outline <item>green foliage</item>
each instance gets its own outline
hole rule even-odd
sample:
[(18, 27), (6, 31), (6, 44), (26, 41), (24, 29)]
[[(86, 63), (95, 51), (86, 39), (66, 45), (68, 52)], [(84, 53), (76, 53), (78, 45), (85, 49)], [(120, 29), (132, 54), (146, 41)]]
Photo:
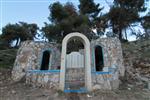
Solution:
[[(49, 6), (50, 16), (47, 18), (52, 22), (49, 24), (45, 23), (45, 25), (41, 30), (49, 40), (50, 41), (52, 41), (61, 42), (64, 37), (68, 34), (72, 32), (80, 32), (84, 34), (90, 39), (94, 36), (92, 29), (92, 28), (96, 27), (95, 26), (93, 22), (98, 17), (99, 11), (100, 13), (101, 8), (99, 8), (99, 4), (96, 4), (92, 1), (94, 0), (80, 0), (79, 11), (78, 11), (72, 3), (68, 2), (65, 4), (64, 5), (58, 2), (56, 2), (52, 4)], [(96, 21), (94, 22), (98, 23), (98, 21)]]
[(147, 30), (150, 29), (150, 10), (146, 16), (144, 16), (142, 25), (146, 31)]
[(131, 23), (138, 19), (139, 15), (138, 17), (138, 14), (123, 8), (118, 7), (115, 7), (111, 8), (109, 13), (109, 17), (113, 24), (117, 25), (121, 28), (127, 27), (129, 23)]
[(54, 3), (49, 6), (50, 13), (50, 16), (48, 17), (50, 21), (54, 23), (58, 23), (62, 21), (63, 19), (67, 19), (67, 18), (76, 16), (77, 14), (76, 10), (73, 4), (69, 2), (64, 5), (64, 6), (58, 2)]
[[(120, 40), (122, 41), (123, 39), (123, 35), (122, 31), (127, 29), (132, 23), (139, 21), (140, 18), (139, 13), (139, 12), (144, 11), (146, 10), (144, 2), (144, 0), (114, 0), (114, 5), (110, 10), (108, 14), (108, 19), (110, 20), (112, 28), (113, 28), (113, 33), (117, 34), (118, 35)], [(126, 40), (127, 38), (127, 32), (126, 34)]]
[(16, 57), (17, 51), (17, 49), (7, 49), (3, 50), (0, 50), (0, 68), (13, 68), (13, 65)]
[(132, 34), (133, 35), (135, 35), (137, 39), (141, 40), (150, 39), (150, 9), (149, 12), (144, 16), (140, 18), (141, 25), (142, 25), (145, 31), (146, 32), (137, 32), (137, 33), (133, 31)]
[(78, 7), (79, 7), (81, 13), (85, 15), (89, 15), (91, 17), (95, 18), (99, 13), (102, 9), (103, 8), (99, 8), (100, 4), (95, 4), (93, 0), (79, 0), (80, 3)]
[(55, 3), (49, 6), (49, 9), (51, 13), (50, 14), (49, 20), (53, 22), (58, 22), (62, 20), (62, 19), (67, 17), (67, 14), (63, 6), (63, 5), (58, 2)]
[(90, 37), (90, 36), (89, 32), (91, 31), (89, 27), (90, 27), (89, 24), (90, 26), (89, 22), (88, 17), (83, 15), (77, 15), (73, 17), (70, 16), (66, 19), (61, 20), (59, 23), (51, 24), (49, 24), (45, 23), (45, 27), (43, 27), (41, 31), (43, 32), (48, 39), (50, 41), (61, 42), (64, 37), (68, 34), (72, 32), (76, 32), (76, 31), (80, 32), (84, 34), (88, 37)]
[(9, 48), (9, 44), (8, 41), (3, 40), (0, 35), (0, 50), (7, 49)]
[[(127, 9), (118, 7), (115, 7), (111, 8), (109, 13), (108, 16), (111, 21), (113, 28), (113, 32), (117, 34), (121, 31), (122, 33), (122, 30), (128, 27), (130, 23), (132, 23), (138, 20), (139, 17), (138, 14), (131, 11)], [(122, 34), (121, 32), (120, 35)], [(120, 38), (121, 40), (121, 37)]]
[(19, 42), (19, 40), (22, 41), (28, 40), (32, 40), (34, 39), (36, 34), (37, 34), (38, 26), (35, 24), (28, 24), (24, 22), (18, 22), (20, 23), (12, 24), (8, 24), (4, 27), (3, 27), (2, 31), (1, 40), (7, 42), (9, 44), (13, 43), (11, 42), (15, 40), (18, 42), (16, 42), (16, 46), (18, 46)]
[[(114, 0), (114, 5), (112, 5), (110, 10), (108, 13), (104, 14), (100, 13), (103, 8), (104, 7), (100, 7), (100, 4), (94, 2), (94, 0), (79, 0), (79, 4), (78, 6), (79, 10), (77, 10), (75, 6), (70, 2), (64, 3), (66, 4), (61, 4), (60, 2), (56, 2), (52, 4), (50, 4), (49, 9), (50, 13), (48, 18), (50, 22), (51, 23), (45, 23), (45, 27), (42, 27), (41, 31), (46, 37), (50, 41), (52, 41), (61, 42), (64, 37), (68, 34), (72, 32), (76, 32), (76, 31), (80, 32), (84, 34), (90, 39), (97, 37), (97, 36), (93, 31), (93, 29), (96, 29), (98, 35), (104, 35), (105, 29), (108, 27), (112, 27), (113, 32), (112, 34), (114, 35), (108, 35), (111, 36), (119, 36), (119, 39), (122, 40), (124, 39), (123, 35), (123, 31), (127, 31), (125, 30), (132, 26), (131, 25), (131, 24), (136, 22), (141, 21), (140, 19), (139, 12), (142, 12), (146, 10), (145, 5), (146, 0)], [(12, 41), (16, 40), (16, 46), (18, 46), (20, 42), (18, 41), (33, 40), (36, 38), (38, 27), (36, 24), (30, 24), (23, 22), (18, 22), (20, 23), (13, 24), (9, 24), (2, 28), (2, 34), (0, 37), (0, 44), (4, 46), (5, 45), (9, 46), (12, 42)], [(149, 23), (149, 14), (142, 19), (142, 23), (147, 35), (150, 26)], [(125, 32), (126, 40), (127, 38), (127, 33)]]
[(41, 31), (44, 32), (45, 36), (47, 37), (49, 41), (54, 41), (59, 40), (61, 39), (57, 39), (62, 37), (61, 34), (61, 30), (59, 26), (57, 25), (58, 26), (51, 24), (49, 24), (45, 23), (45, 27), (42, 28)]
[(137, 12), (141, 11), (145, 11), (146, 10), (145, 6), (144, 2), (145, 4), (144, 0), (114, 0), (115, 5), (118, 6), (122, 8), (129, 9), (133, 10)]
[(145, 16), (144, 17), (141, 22), (141, 24), (143, 27), (145, 31), (145, 33), (141, 35), (138, 35), (141, 37), (139, 37), (136, 35), (139, 39), (150, 39), (150, 12)]

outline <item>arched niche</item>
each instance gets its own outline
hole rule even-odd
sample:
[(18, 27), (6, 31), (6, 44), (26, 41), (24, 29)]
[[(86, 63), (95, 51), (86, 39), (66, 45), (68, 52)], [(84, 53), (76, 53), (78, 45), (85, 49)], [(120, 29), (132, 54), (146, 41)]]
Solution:
[[(92, 73), (104, 71), (102, 69), (106, 67), (112, 66), (111, 65), (111, 61), (109, 53), (106, 46), (102, 43), (94, 41), (91, 41), (91, 56), (92, 60), (91, 58), (92, 64), (91, 68), (92, 66)], [(97, 55), (95, 51), (96, 47), (101, 47), (100, 50), (101, 48), (100, 52), (101, 54), (100, 58), (101, 56), (100, 60), (101, 58), (102, 65), (100, 69), (101, 70), (96, 70), (96, 55)]]
[(66, 36), (65, 37), (62, 42), (62, 46), (61, 59), (61, 64), (60, 79), (60, 83), (59, 88), (62, 90), (64, 90), (65, 84), (65, 77), (66, 61), (66, 55), (67, 51), (66, 53), (67, 49), (66, 51), (67, 47), (67, 43), (72, 39), (77, 38), (75, 39), (80, 39), (84, 45), (84, 49), (85, 63), (85, 86), (88, 91), (91, 91), (92, 90), (91, 71), (91, 65), (90, 50), (90, 43), (87, 37), (84, 35), (80, 33), (76, 32), (72, 33), (71, 33)]
[(49, 70), (50, 58), (51, 54), (49, 50), (45, 50), (42, 55), (42, 60), (40, 70)]
[(103, 50), (102, 46), (98, 45), (96, 45), (94, 49), (95, 55), (94, 54), (95, 58), (95, 63), (94, 61), (95, 65), (95, 71), (103, 71), (104, 63), (104, 56), (103, 58), (104, 54), (103, 56)]

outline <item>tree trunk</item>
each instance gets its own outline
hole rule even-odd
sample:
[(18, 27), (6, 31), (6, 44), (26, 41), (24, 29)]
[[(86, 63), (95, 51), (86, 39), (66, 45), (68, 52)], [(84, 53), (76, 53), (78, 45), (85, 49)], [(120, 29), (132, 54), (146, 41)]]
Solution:
[(122, 30), (123, 29), (119, 28), (119, 33), (118, 31), (119, 35), (119, 40), (122, 41), (123, 40), (122, 37)]
[(112, 24), (112, 28), (113, 34), (115, 33), (115, 29), (114, 24)]
[(16, 47), (18, 47), (19, 39), (18, 37), (16, 40), (15, 48)]
[(126, 40), (128, 40), (127, 35), (126, 28), (125, 30), (125, 34)]

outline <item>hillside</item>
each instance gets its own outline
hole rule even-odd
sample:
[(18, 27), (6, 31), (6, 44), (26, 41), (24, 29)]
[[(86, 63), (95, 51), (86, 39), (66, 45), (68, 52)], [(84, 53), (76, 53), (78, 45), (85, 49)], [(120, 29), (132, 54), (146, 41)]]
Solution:
[(137, 41), (129, 43), (126, 43), (122, 44), (123, 49), (124, 63), (126, 70), (126, 75), (125, 77), (127, 82), (131, 83), (138, 86), (147, 87), (148, 83), (149, 80), (150, 82), (150, 40), (144, 40), (140, 41)]
[[(124, 63), (126, 70), (126, 78), (125, 76), (127, 82), (133, 81), (138, 82), (136, 81), (147, 82), (149, 78), (150, 80), (150, 40), (140, 40), (142, 41), (137, 41), (125, 43), (122, 44), (123, 55), (124, 59)], [(12, 69), (16, 56), (17, 52), (17, 49), (8, 49), (4, 50), (0, 50), (0, 68), (7, 68)]]
[[(135, 82), (145, 82), (145, 86), (147, 83), (149, 79), (150, 81), (150, 40), (142, 40), (138, 41), (123, 43), (122, 46), (124, 60), (124, 64), (126, 69), (126, 75), (124, 79), (124, 81), (131, 83), (134, 81)], [(17, 49), (7, 49), (5, 50), (0, 50), (0, 68), (12, 69), (16, 56), (17, 53)], [(139, 83), (142, 84), (144, 83)]]
[(17, 49), (8, 49), (4, 50), (0, 50), (0, 68), (12, 68), (13, 65), (16, 57), (17, 51)]
[(30, 86), (25, 84), (25, 80), (24, 79), (18, 82), (14, 83), (11, 79), (11, 70), (13, 66), (13, 63), (15, 59), (17, 53), (17, 49), (14, 49), (0, 50), (0, 100), (100, 100), (98, 99), (105, 100), (150, 100), (150, 91), (146, 88), (148, 88), (148, 83), (150, 80), (150, 40), (145, 40), (141, 41), (137, 41), (128, 43), (123, 43), (122, 45), (124, 60), (125, 70), (126, 68), (125, 76), (122, 80), (122, 84), (121, 84), (119, 89), (118, 90), (108, 91), (94, 91), (93, 93), (83, 94), (64, 94), (63, 92), (56, 90), (44, 89)]

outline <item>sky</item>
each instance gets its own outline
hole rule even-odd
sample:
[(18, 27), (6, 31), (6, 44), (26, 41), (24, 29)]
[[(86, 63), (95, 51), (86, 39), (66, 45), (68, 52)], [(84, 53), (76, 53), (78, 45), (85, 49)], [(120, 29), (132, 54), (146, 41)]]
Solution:
[[(44, 26), (44, 22), (49, 22), (48, 18), (49, 14), (48, 6), (54, 2), (58, 1), (62, 3), (71, 2), (77, 7), (78, 3), (79, 4), (78, 0), (0, 0), (0, 31), (6, 24), (11, 23), (16, 23), (20, 21), (26, 22), (29, 23), (37, 23), (39, 27), (40, 27)], [(105, 10), (103, 12), (109, 11), (109, 7), (105, 1), (105, 0), (99, 0), (95, 0), (96, 3), (104, 4), (102, 5), (105, 6)], [(106, 0), (107, 1), (112, 1), (110, 0)]]
[[(49, 14), (48, 6), (53, 3), (57, 1), (61, 2), (62, 3), (71, 2), (77, 7), (78, 3), (79, 5), (79, 0), (0, 0), (0, 35), (1, 33), (2, 27), (3, 27), (9, 23), (13, 24), (18, 22), (21, 21), (29, 23), (36, 23), (40, 28), (44, 26), (44, 22), (49, 22), (48, 18)], [(110, 7), (108, 6), (111, 5), (113, 0), (94, 0), (94, 2), (99, 3), (100, 3), (101, 7), (103, 6), (104, 8), (103, 13), (108, 12)], [(149, 2), (149, 6), (150, 8), (150, 4)]]

